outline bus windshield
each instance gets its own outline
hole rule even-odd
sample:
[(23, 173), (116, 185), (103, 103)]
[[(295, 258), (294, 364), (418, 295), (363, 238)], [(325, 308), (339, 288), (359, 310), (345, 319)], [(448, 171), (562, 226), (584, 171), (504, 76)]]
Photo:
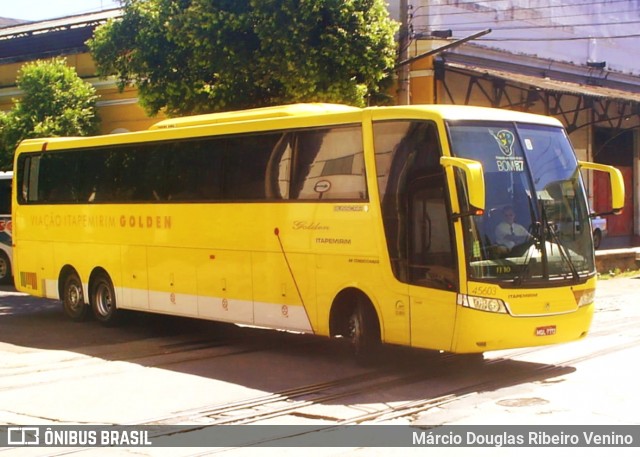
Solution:
[[(448, 126), (453, 155), (478, 161), (483, 165), (486, 187), (486, 209), (484, 214), (463, 217), (468, 275), (470, 279), (498, 281), (517, 286), (523, 283), (532, 284), (549, 280), (579, 282), (595, 273), (593, 248), (588, 207), (576, 157), (564, 130), (553, 126), (510, 123), (451, 122)], [(458, 180), (461, 197), (465, 195), (463, 180)]]

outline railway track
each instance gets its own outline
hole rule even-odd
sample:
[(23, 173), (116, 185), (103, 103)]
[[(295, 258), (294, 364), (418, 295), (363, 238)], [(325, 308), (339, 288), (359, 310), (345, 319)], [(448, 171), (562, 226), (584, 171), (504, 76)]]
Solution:
[(525, 364), (504, 358), (486, 361), (475, 369), (472, 381), (428, 398), (408, 401), (343, 419), (304, 412), (306, 408), (315, 405), (329, 404), (339, 399), (350, 398), (419, 383), (427, 385), (453, 378), (457, 381), (466, 370), (461, 370), (463, 362), (458, 362), (455, 357), (446, 357), (434, 366), (423, 369), (396, 371), (391, 367), (385, 370), (367, 372), (354, 376), (317, 384), (305, 386), (228, 404), (215, 405), (179, 412), (159, 418), (142, 421), (129, 425), (170, 425), (190, 423), (196, 426), (253, 424), (262, 423), (274, 418), (293, 415), (325, 422), (333, 421), (338, 425), (385, 422), (402, 418), (411, 418), (417, 414), (467, 396), (543, 377), (554, 377), (565, 373), (570, 366), (640, 345), (640, 339), (634, 339), (590, 353), (549, 364)]
[[(301, 385), (229, 403), (209, 404), (194, 408), (175, 411), (166, 415), (119, 425), (161, 426), (155, 437), (201, 430), (214, 425), (225, 425), (291, 423), (316, 424), (322, 429), (357, 424), (411, 423), (426, 412), (464, 399), (468, 400), (481, 393), (538, 380), (554, 378), (568, 373), (576, 365), (640, 346), (640, 337), (636, 321), (613, 316), (613, 318), (596, 321), (590, 333), (591, 343), (565, 351), (547, 347), (519, 349), (500, 353), (500, 357), (488, 359), (471, 369), (464, 358), (417, 352), (416, 363), (395, 363), (394, 352), (382, 362), (352, 374), (323, 382)], [(158, 343), (123, 358), (117, 348), (97, 348), (92, 357), (135, 363), (148, 367), (169, 368), (191, 362), (204, 364), (219, 357), (235, 357), (274, 349), (285, 356), (293, 345), (285, 338), (295, 338), (296, 345), (333, 345), (325, 339), (308, 339), (293, 335), (258, 338), (256, 345), (251, 337), (223, 338), (179, 335), (170, 339), (158, 337)], [(57, 454), (50, 449), (46, 455), (64, 455), (80, 453), (86, 449), (60, 449)], [(65, 381), (66, 367), (48, 367), (62, 375), (57, 382)], [(209, 449), (206, 454), (222, 452), (226, 449)], [(14, 375), (27, 375), (31, 372), (26, 369)], [(258, 440), (249, 444), (260, 445), (269, 442)], [(288, 436), (265, 439), (278, 441)], [(325, 354), (334, 352), (325, 348), (320, 351)], [(536, 359), (552, 363), (532, 363)], [(93, 376), (104, 376), (110, 373), (101, 372)], [(332, 363), (331, 358), (322, 358), (326, 362)], [(93, 364), (91, 356), (85, 363)], [(0, 390), (14, 388), (7, 385)], [(313, 349), (308, 354), (315, 356)], [(273, 341), (273, 345), (264, 344)]]
[[(471, 382), (460, 384), (459, 375), (467, 371), (465, 361), (453, 356), (441, 356), (431, 368), (413, 370), (407, 367), (389, 366), (365, 371), (359, 374), (321, 383), (303, 386), (227, 404), (213, 405), (178, 412), (165, 416), (123, 425), (162, 426), (161, 431), (152, 434), (152, 439), (183, 433), (193, 432), (217, 425), (261, 424), (273, 419), (286, 416), (296, 416), (317, 421), (319, 431), (325, 432), (334, 428), (357, 424), (400, 423), (410, 423), (419, 414), (481, 393), (542, 378), (552, 378), (565, 373), (568, 367), (640, 345), (640, 338), (635, 338), (624, 342), (604, 347), (596, 351), (557, 361), (552, 364), (521, 364), (505, 358), (487, 360), (476, 368)], [(420, 383), (427, 384), (444, 379), (452, 381), (456, 388), (446, 390), (430, 397), (397, 403), (342, 419), (315, 415), (305, 412), (306, 408), (339, 400)], [(291, 435), (284, 434), (267, 438), (250, 440), (247, 445), (258, 446), (289, 439), (299, 432), (294, 428)], [(46, 455), (55, 456), (71, 455), (93, 450), (89, 448), (72, 448), (55, 450), (49, 449)], [(232, 448), (216, 448), (190, 453), (192, 457), (228, 452)]]
[[(397, 423), (398, 419), (407, 419), (406, 423), (410, 423), (415, 416), (430, 409), (441, 407), (445, 405), (480, 393), (484, 391), (492, 390), (516, 383), (522, 383), (542, 377), (554, 377), (565, 372), (562, 366), (568, 366), (602, 357), (640, 345), (640, 338), (634, 340), (604, 348), (595, 352), (565, 360), (561, 363), (539, 365), (534, 368), (514, 370), (508, 377), (492, 378), (453, 389), (443, 394), (430, 398), (409, 401), (375, 411), (359, 414), (347, 419), (338, 420), (331, 424), (318, 422), (318, 431), (326, 432), (332, 429), (349, 425), (365, 424)], [(203, 429), (212, 425), (233, 424), (254, 424), (267, 419), (290, 414), (290, 408), (283, 408), (266, 413), (248, 415), (236, 421), (214, 421), (208, 424), (193, 425), (193, 428), (181, 429), (181, 433)], [(292, 435), (284, 434), (267, 438), (248, 441), (246, 446), (258, 446), (289, 439), (299, 434), (299, 430), (292, 429)], [(229, 451), (230, 448), (209, 449), (206, 453), (196, 453), (191, 455), (209, 455)], [(501, 366), (509, 363), (509, 359), (497, 359), (489, 363), (494, 366)], [(375, 389), (384, 387), (384, 383), (378, 383), (369, 387)], [(398, 379), (399, 383), (411, 382), (408, 377), (403, 380)], [(163, 436), (162, 432), (155, 436)], [(307, 405), (301, 404), (302, 409)], [(389, 385), (394, 381), (389, 381)]]
[[(42, 385), (52, 386), (56, 384), (82, 379), (90, 382), (92, 378), (118, 375), (121, 371), (117, 364), (104, 364), (108, 361), (136, 364), (148, 368), (163, 368), (170, 369), (181, 364), (198, 362), (207, 363), (215, 359), (235, 357), (282, 348), (282, 338), (295, 337), (295, 335), (281, 335), (277, 336), (270, 331), (239, 329), (232, 326), (229, 335), (208, 334), (200, 330), (194, 334), (187, 332), (164, 336), (157, 330), (155, 336), (136, 338), (135, 329), (131, 341), (111, 343), (101, 342), (97, 344), (74, 347), (67, 347), (63, 345), (55, 350), (60, 352), (60, 357), (48, 358), (40, 364), (37, 357), (34, 361), (24, 360), (30, 356), (30, 352), (3, 363), (0, 384), (0, 392), (28, 389)], [(324, 340), (307, 338), (297, 342), (295, 346), (301, 350), (319, 344), (323, 344)], [(96, 332), (107, 333), (111, 330), (98, 326)], [(68, 323), (77, 327), (78, 323)]]

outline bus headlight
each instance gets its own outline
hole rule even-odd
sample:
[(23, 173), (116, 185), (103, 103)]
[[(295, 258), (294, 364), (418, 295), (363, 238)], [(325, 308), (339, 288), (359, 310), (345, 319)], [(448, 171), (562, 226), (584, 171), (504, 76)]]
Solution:
[(458, 294), (458, 304), (470, 308), (482, 311), (507, 314), (507, 309), (504, 302), (500, 299), (465, 295), (466, 294)]
[(578, 307), (589, 305), (593, 303), (595, 299), (595, 289), (585, 289), (587, 290), (574, 291), (574, 294)]

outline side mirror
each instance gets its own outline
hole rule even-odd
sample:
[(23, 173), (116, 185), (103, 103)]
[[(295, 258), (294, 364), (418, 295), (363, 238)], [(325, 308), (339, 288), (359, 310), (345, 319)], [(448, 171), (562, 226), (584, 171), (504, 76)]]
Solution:
[(620, 214), (622, 211), (624, 206), (625, 194), (624, 181), (621, 172), (616, 168), (612, 166), (590, 162), (583, 161), (579, 161), (579, 166), (583, 169), (591, 170), (608, 173), (610, 178), (612, 206), (612, 212), (600, 214), (598, 215), (611, 214)]
[(444, 156), (440, 158), (440, 164), (445, 167), (453, 167), (463, 170), (469, 195), (468, 196), (469, 204), (472, 214), (479, 215), (483, 213), (485, 208), (485, 186), (483, 170), (481, 163), (473, 160), (455, 157), (448, 157)]

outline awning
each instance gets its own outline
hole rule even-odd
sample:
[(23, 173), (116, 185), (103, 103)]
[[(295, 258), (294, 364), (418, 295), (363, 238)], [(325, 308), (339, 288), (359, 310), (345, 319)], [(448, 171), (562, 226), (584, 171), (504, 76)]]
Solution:
[(624, 90), (561, 80), (546, 77), (523, 74), (500, 69), (482, 67), (465, 63), (444, 61), (445, 69), (458, 70), (475, 73), (483, 76), (501, 79), (515, 83), (528, 86), (532, 89), (557, 93), (620, 101), (640, 103), (640, 85), (637, 92)]
[(44, 21), (21, 24), (0, 29), (0, 64), (29, 61), (54, 56), (87, 51), (86, 41), (93, 36), (94, 29), (108, 20), (121, 15), (121, 9), (114, 9), (95, 13), (91, 13)]

